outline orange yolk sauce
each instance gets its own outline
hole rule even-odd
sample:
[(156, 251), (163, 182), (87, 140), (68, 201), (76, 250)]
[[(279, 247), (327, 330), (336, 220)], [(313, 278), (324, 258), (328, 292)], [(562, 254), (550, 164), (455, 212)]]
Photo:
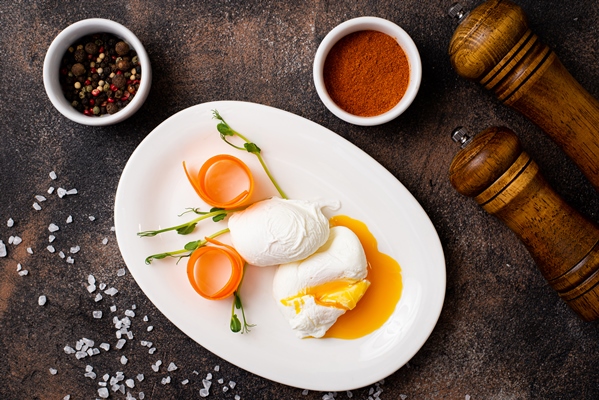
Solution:
[(379, 251), (376, 239), (365, 224), (349, 217), (340, 215), (330, 219), (330, 226), (344, 226), (352, 230), (358, 237), (364, 249), (368, 265), (368, 274), (366, 279), (371, 283), (364, 295), (353, 309), (340, 316), (335, 323), (325, 334), (324, 338), (356, 339), (368, 335), (381, 327), (393, 313), (402, 293), (402, 282), (401, 269), (399, 263), (391, 257)]

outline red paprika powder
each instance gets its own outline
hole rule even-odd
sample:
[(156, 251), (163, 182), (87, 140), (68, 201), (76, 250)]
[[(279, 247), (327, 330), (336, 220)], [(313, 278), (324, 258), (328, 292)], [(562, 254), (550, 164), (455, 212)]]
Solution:
[(371, 30), (365, 30), (352, 33), (339, 40), (331, 49), (325, 60), (323, 75), (326, 88), (333, 101), (344, 110), (356, 116), (376, 116), (384, 113), (397, 105), (405, 93), (409, 82), (410, 69), (406, 54), (394, 38), (384, 33)]

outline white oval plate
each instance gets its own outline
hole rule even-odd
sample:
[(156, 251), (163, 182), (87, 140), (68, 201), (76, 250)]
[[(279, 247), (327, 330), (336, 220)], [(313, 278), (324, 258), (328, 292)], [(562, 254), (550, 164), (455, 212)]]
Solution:
[[(118, 186), (115, 204), (115, 225), (118, 244), (127, 266), (140, 287), (157, 308), (181, 330), (203, 347), (238, 367), (268, 379), (299, 388), (321, 391), (341, 391), (364, 387), (390, 375), (408, 362), (427, 340), (439, 317), (444, 300), (446, 279), (444, 254), (438, 236), (430, 220), (417, 201), (395, 177), (359, 148), (322, 126), (303, 118), (281, 110), (253, 103), (223, 101), (202, 104), (185, 109), (166, 120), (149, 134), (133, 153), (125, 167)], [(302, 199), (328, 198), (341, 200), (342, 208), (336, 212), (363, 221), (378, 240), (380, 250), (397, 260), (401, 264), (404, 289), (394, 313), (382, 328), (367, 336), (356, 340), (324, 339), (298, 339), (280, 314), (271, 295), (271, 287), (274, 268), (248, 267), (241, 292), (248, 321), (256, 325), (249, 334), (233, 334), (229, 329), (231, 300), (207, 301), (195, 293), (186, 278), (186, 258), (178, 264), (172, 257), (155, 261), (149, 266), (143, 262), (148, 255), (183, 248), (184, 244), (220, 230), (226, 222), (203, 221), (188, 237), (171, 232), (149, 238), (139, 238), (136, 232), (172, 226), (187, 221), (193, 216), (177, 216), (188, 207), (206, 207), (188, 183), (181, 163), (185, 160), (190, 168), (198, 168), (210, 156), (222, 153), (232, 154), (244, 160), (254, 172), (257, 183), (256, 199), (276, 194), (254, 155), (234, 149), (220, 139), (212, 113), (215, 108), (232, 127), (260, 146), (265, 161), (289, 198)]]

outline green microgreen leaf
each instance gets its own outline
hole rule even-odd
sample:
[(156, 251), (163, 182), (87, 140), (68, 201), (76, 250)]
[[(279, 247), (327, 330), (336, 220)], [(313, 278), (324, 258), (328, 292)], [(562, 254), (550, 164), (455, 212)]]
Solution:
[(261, 149), (254, 143), (246, 143), (245, 142), (244, 147), (248, 152), (255, 154), (259, 154), (261, 151)]
[(191, 223), (176, 229), (176, 230), (178, 234), (182, 235), (186, 235), (194, 231), (195, 227), (196, 227), (197, 223)]
[(241, 323), (239, 319), (236, 314), (233, 313), (230, 322), (230, 328), (232, 332), (237, 333), (241, 331)]

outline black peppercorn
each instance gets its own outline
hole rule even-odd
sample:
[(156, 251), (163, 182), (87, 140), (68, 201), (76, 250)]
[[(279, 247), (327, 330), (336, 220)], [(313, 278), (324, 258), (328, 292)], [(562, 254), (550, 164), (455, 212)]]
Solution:
[(94, 55), (98, 53), (98, 46), (97, 44), (93, 42), (90, 42), (85, 45), (85, 51), (89, 54)]
[(112, 79), (112, 84), (116, 86), (119, 89), (121, 89), (125, 87), (127, 80), (122, 74), (116, 74)]
[(108, 113), (109, 114), (113, 114), (119, 111), (118, 106), (114, 103), (109, 103), (106, 105), (106, 109)]
[(86, 60), (86, 53), (84, 49), (80, 48), (76, 50), (75, 51), (73, 55), (76, 62), (81, 63)]

